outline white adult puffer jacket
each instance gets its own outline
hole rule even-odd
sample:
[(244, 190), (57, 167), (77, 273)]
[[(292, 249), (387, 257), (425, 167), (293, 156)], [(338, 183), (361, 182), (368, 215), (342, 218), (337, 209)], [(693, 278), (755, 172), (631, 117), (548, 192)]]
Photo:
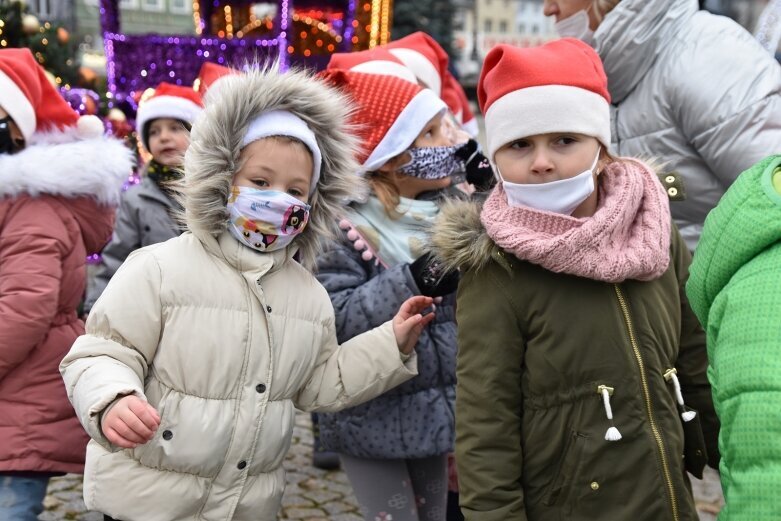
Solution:
[[(85, 335), (79, 338), (60, 366), (70, 399), (90, 437), (83, 494), (88, 507), (124, 521), (235, 520), (274, 521), (286, 482), (282, 462), (290, 445), (295, 409), (334, 411), (372, 398), (416, 375), (416, 355), (402, 362), (390, 322), (338, 347), (334, 326), (334, 312), (327, 293), (310, 272), (293, 259), (293, 248), (261, 254), (243, 245), (225, 230), (225, 205), (244, 130), (255, 114), (286, 104), (284, 108), (308, 116), (324, 157), (338, 144), (351, 152), (352, 139), (341, 134), (343, 118), (349, 108), (339, 94), (307, 75), (295, 72), (282, 76), (270, 70), (227, 79), (208, 101), (203, 120), (196, 122), (186, 162), (186, 207), (191, 233), (136, 251), (120, 268), (90, 312)], [(152, 441), (126, 451), (110, 445), (100, 430), (101, 413), (120, 396), (132, 393), (150, 402), (161, 414), (161, 424)], [(327, 214), (351, 186), (347, 171), (329, 161), (325, 163), (312, 211)], [(329, 107), (331, 120), (309, 107), (312, 103)], [(355, 167), (352, 158), (333, 153), (348, 168)], [(224, 194), (222, 214), (211, 200)], [(301, 242), (310, 250), (318, 239)]]
[[(595, 33), (596, 47), (604, 63), (613, 105), (613, 148), (616, 155), (655, 158), (662, 162), (666, 173), (676, 173), (683, 185), (671, 184), (671, 211), (689, 248), (693, 251), (699, 239), (705, 217), (740, 173), (763, 158), (781, 151), (781, 67), (755, 40), (751, 34), (730, 19), (698, 10), (697, 0), (622, 0), (605, 18)], [(686, 200), (678, 200), (684, 191)]]

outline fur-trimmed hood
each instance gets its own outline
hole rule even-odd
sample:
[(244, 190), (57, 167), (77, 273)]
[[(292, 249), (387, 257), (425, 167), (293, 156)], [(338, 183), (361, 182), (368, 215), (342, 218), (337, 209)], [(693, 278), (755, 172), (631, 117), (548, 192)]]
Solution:
[(357, 174), (359, 167), (355, 159), (358, 142), (347, 122), (352, 105), (346, 96), (309, 73), (296, 69), (282, 74), (276, 64), (237, 75), (224, 76), (220, 81), (219, 89), (211, 89), (207, 94), (204, 111), (193, 126), (190, 146), (185, 156), (185, 175), (182, 190), (182, 199), (187, 227), (199, 238), (216, 237), (226, 230), (228, 221), (227, 203), (234, 173), (240, 168), (239, 157), (243, 140), (250, 122), (263, 112), (274, 110), (289, 111), (306, 122), (315, 135), (322, 154), (321, 177), (309, 202), (312, 208), (308, 225), (292, 244), (298, 248), (301, 264), (311, 269), (325, 242), (335, 236), (338, 211), (346, 202), (369, 192), (363, 178)]
[(432, 254), (441, 262), (443, 270), (447, 272), (459, 269), (478, 270), (485, 266), (499, 249), (488, 235), (480, 219), (482, 204), (472, 201), (446, 201), (442, 205), (432, 230), (429, 245)]
[(133, 172), (133, 154), (119, 139), (103, 136), (86, 139), (78, 139), (74, 130), (34, 135), (27, 147), (17, 154), (0, 154), (0, 198), (24, 195), (36, 196), (45, 194), (68, 198), (91, 197), (104, 205), (117, 206), (122, 185)]

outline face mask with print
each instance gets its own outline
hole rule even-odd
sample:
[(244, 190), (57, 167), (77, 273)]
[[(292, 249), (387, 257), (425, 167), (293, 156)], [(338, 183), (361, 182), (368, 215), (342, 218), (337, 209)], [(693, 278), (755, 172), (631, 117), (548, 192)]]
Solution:
[(590, 29), (590, 22), (587, 10), (581, 10), (567, 18), (559, 21), (554, 24), (554, 30), (561, 38), (569, 37), (578, 39), (593, 47), (595, 43), (594, 36), (594, 31)]
[(303, 231), (308, 221), (311, 206), (286, 193), (273, 190), (263, 190), (247, 187), (233, 186), (227, 207), (230, 216), (228, 227), (234, 237), (247, 246), (261, 252), (280, 250), (288, 246), (296, 236)]
[(407, 150), (411, 157), (410, 161), (399, 169), (399, 172), (405, 175), (422, 179), (431, 180), (437, 180), (452, 176), (455, 173), (464, 169), (465, 161), (455, 153), (464, 145), (456, 145), (452, 146), (426, 147), (414, 147)]
[(513, 207), (527, 207), (560, 214), (569, 215), (594, 192), (595, 188), (593, 176), (593, 171), (599, 161), (599, 149), (597, 156), (589, 169), (571, 178), (552, 182), (537, 184), (522, 184), (502, 181), (509, 205)]

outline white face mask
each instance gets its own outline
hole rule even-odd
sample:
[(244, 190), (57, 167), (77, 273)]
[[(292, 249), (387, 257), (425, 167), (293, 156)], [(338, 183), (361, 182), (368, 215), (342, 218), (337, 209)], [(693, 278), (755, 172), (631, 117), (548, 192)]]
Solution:
[(569, 215), (594, 192), (595, 188), (593, 176), (593, 171), (599, 161), (599, 150), (591, 168), (571, 178), (540, 184), (521, 184), (502, 181), (509, 205), (513, 207), (527, 207), (550, 212)]
[(581, 10), (566, 18), (559, 21), (554, 24), (554, 29), (561, 38), (568, 37), (576, 38), (593, 47), (595, 43), (594, 36), (594, 31), (589, 28), (590, 21), (587, 10)]

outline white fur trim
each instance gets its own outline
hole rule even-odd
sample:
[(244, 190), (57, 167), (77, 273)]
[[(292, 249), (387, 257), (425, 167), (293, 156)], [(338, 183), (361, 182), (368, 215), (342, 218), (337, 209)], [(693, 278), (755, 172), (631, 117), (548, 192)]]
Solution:
[(396, 77), (417, 85), (418, 83), (417, 79), (412, 71), (403, 65), (385, 60), (373, 60), (356, 65), (349, 70), (362, 73), (381, 75), (387, 75)]
[(133, 165), (132, 152), (116, 138), (102, 137), (78, 141), (60, 142), (68, 136), (77, 133), (75, 128), (70, 131), (35, 135), (36, 140), (50, 142), (27, 147), (18, 153), (0, 155), (0, 197), (28, 194), (34, 196), (45, 194), (68, 197), (91, 196), (103, 204), (118, 205), (122, 185), (132, 173)]
[(437, 115), (447, 109), (446, 104), (429, 89), (423, 89), (411, 100), (398, 116), (390, 128), (362, 166), (362, 171), (367, 172), (373, 171), (385, 164), (386, 162), (409, 148), (428, 122)]
[(146, 136), (143, 135), (145, 124), (152, 120), (160, 118), (168, 118), (180, 120), (192, 124), (203, 109), (197, 104), (185, 98), (165, 95), (150, 98), (139, 106), (136, 119), (136, 130), (142, 135), (142, 139), (145, 145), (147, 141)]
[(557, 132), (566, 132), (577, 133), (595, 137), (606, 147), (610, 146), (611, 140), (610, 109), (607, 100), (599, 94), (577, 87), (561, 85), (546, 85), (515, 90), (498, 99), (490, 106), (485, 115), (485, 126), (488, 144), (488, 157), (493, 162), (495, 152), (504, 145), (521, 138), (541, 134)]
[(262, 114), (250, 122), (242, 143), (242, 148), (259, 139), (274, 136), (284, 136), (291, 137), (301, 140), (310, 150), (313, 156), (313, 173), (310, 185), (310, 195), (315, 191), (320, 175), (322, 160), (321, 152), (314, 133), (302, 119), (290, 112), (279, 110), (273, 110)]
[(387, 49), (402, 62), (407, 67), (414, 73), (418, 80), (423, 82), (429, 88), (434, 91), (437, 96), (441, 96), (441, 78), (439, 72), (434, 65), (422, 54), (414, 50), (401, 48)]
[(29, 100), (23, 92), (11, 78), (0, 70), (0, 105), (9, 115), (14, 121), (24, 136), (25, 140), (29, 140), (35, 131), (37, 122), (34, 108)]

